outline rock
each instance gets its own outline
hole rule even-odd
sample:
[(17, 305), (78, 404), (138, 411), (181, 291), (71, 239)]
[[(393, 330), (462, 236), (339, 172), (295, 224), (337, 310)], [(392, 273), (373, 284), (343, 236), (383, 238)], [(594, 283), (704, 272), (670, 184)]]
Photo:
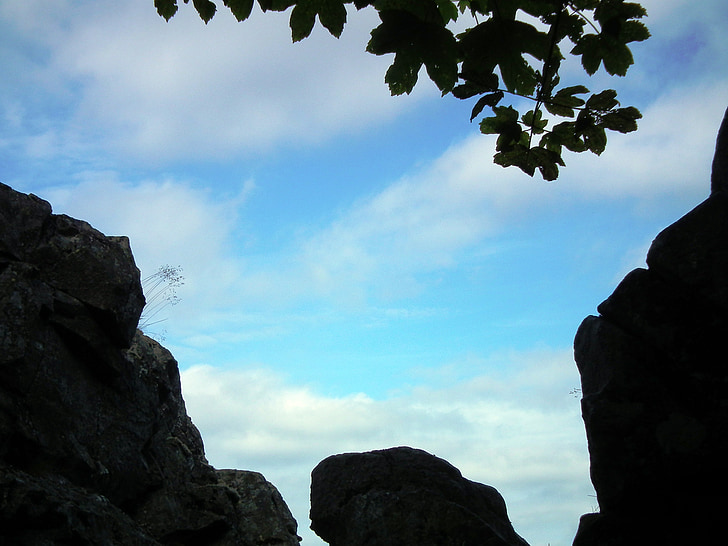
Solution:
[(57, 544), (93, 544), (154, 546), (160, 544), (144, 533), (129, 516), (102, 496), (77, 486), (57, 475), (38, 477), (4, 466), (0, 466), (0, 489), (2, 496), (0, 503), (0, 544), (16, 545), (51, 546)]
[(712, 166), (711, 183), (711, 192), (728, 192), (728, 109), (727, 109), (721, 124), (718, 135), (716, 145), (716, 149)]
[(526, 542), (517, 535), (508, 519), (505, 502), (495, 488), (464, 479), (457, 469), (446, 461), (423, 451), (407, 447), (399, 447), (386, 450), (336, 455), (324, 460), (312, 471), (310, 527), (332, 546), (475, 546), (490, 545), (527, 546)]
[(241, 544), (264, 544), (272, 546), (282, 546), (292, 544), (292, 537), (298, 543), (297, 530), (297, 524), (277, 489), (260, 474), (256, 472), (233, 470), (218, 470), (217, 474), (220, 482), (238, 495), (235, 505), (236, 518), (246, 522)]
[[(93, 333), (97, 336), (103, 333), (115, 346), (128, 346), (136, 331), (139, 315), (144, 305), (144, 299), (137, 269), (126, 237), (106, 237), (85, 222), (62, 215), (53, 215), (49, 204), (35, 196), (19, 193), (0, 183), (0, 224), (3, 230), (0, 236), (0, 258), (3, 264), (17, 263), (31, 264), (39, 280), (87, 307), (99, 329)], [(93, 339), (98, 344), (102, 344), (101, 340)]]
[[(601, 513), (582, 517), (574, 546), (606, 545), (728, 543), (723, 517), (726, 506), (721, 484), (728, 481), (728, 361), (724, 344), (728, 331), (728, 192), (714, 191), (709, 198), (657, 236), (648, 253), (646, 269), (638, 269), (628, 274), (610, 297), (597, 308), (601, 316), (585, 318), (575, 337), (575, 356), (582, 382), (582, 410), (589, 446), (592, 481), (597, 493)], [(724, 142), (717, 147), (725, 150), (725, 120), (722, 131)]]
[(84, 222), (52, 214), (48, 203), (0, 184), (0, 432), (0, 544), (133, 544), (298, 545), (295, 522), (276, 489), (257, 473), (215, 470), (206, 461), (201, 436), (187, 414), (181, 392), (178, 364), (169, 352), (136, 329), (144, 302), (137, 270), (126, 237), (106, 237)]

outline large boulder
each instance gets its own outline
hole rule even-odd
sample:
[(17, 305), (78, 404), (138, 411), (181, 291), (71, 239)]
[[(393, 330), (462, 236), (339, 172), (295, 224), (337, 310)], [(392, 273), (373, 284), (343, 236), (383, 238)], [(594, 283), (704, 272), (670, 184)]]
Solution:
[(257, 473), (216, 470), (206, 462), (201, 436), (187, 414), (182, 396), (177, 362), (168, 351), (136, 329), (144, 302), (139, 275), (126, 237), (106, 237), (84, 222), (52, 213), (50, 205), (35, 196), (21, 194), (0, 183), (0, 488), (0, 544), (189, 544), (298, 545), (295, 522), (276, 489)]
[(581, 377), (583, 397), (582, 410), (589, 446), (592, 481), (596, 490), (601, 513), (583, 516), (574, 546), (606, 545), (728, 543), (728, 534), (723, 523), (726, 505), (723, 484), (728, 482), (728, 360), (724, 343), (728, 335), (728, 155), (727, 115), (718, 138), (710, 198), (658, 235), (647, 254), (647, 269), (638, 269), (628, 274), (610, 297), (597, 308), (601, 316), (585, 318), (575, 337), (575, 356)]
[(311, 495), (311, 528), (332, 546), (483, 546), (528, 546), (515, 532), (508, 518), (505, 502), (495, 488), (464, 479), (459, 470), (446, 461), (421, 450), (405, 447), (377, 451), (334, 455), (322, 461), (312, 472)]

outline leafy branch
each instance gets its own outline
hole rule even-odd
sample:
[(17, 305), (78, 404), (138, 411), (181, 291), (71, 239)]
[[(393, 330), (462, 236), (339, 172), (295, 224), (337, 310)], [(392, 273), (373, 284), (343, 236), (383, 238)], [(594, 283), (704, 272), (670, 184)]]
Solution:
[[(531, 176), (538, 170), (545, 180), (558, 178), (559, 166), (565, 166), (562, 151), (602, 153), (607, 145), (606, 130), (628, 133), (636, 130), (640, 112), (634, 107), (621, 108), (615, 90), (606, 90), (581, 98), (591, 91), (583, 85), (561, 86), (559, 69), (563, 60), (562, 45), (570, 43), (568, 54), (578, 57), (586, 74), (590, 77), (602, 67), (610, 75), (624, 76), (634, 61), (629, 44), (647, 39), (650, 33), (640, 20), (647, 13), (640, 4), (617, 0), (256, 0), (263, 11), (284, 11), (291, 7), (290, 24), (293, 42), (309, 37), (317, 21), (335, 37), (340, 37), (347, 21), (347, 4), (359, 9), (371, 6), (378, 12), (381, 24), (372, 30), (366, 50), (375, 55), (394, 54), (393, 62), (384, 75), (392, 95), (409, 94), (417, 84), (422, 67), (444, 96), (449, 93), (462, 100), (477, 98), (471, 113), (471, 122), (488, 108), (493, 115), (482, 118), (479, 124), (482, 133), (498, 135), (494, 163), (504, 166), (516, 166)], [(250, 17), (255, 0), (222, 0), (240, 22)], [(210, 0), (191, 0), (201, 18), (207, 23), (216, 14), (216, 5)], [(177, 0), (154, 0), (158, 13), (168, 20), (178, 11)], [(506, 96), (535, 100), (535, 107), (522, 114), (511, 104), (501, 104)], [(474, 23), (462, 33), (454, 34), (450, 27), (467, 13)], [(545, 119), (543, 108), (556, 120)], [(536, 135), (541, 135), (538, 143), (534, 145)]]

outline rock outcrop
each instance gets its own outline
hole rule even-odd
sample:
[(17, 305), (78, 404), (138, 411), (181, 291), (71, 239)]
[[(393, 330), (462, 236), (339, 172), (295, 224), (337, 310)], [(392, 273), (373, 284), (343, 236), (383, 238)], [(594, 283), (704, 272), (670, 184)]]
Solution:
[(723, 521), (726, 504), (723, 486), (728, 480), (728, 365), (725, 346), (728, 333), (728, 133), (728, 112), (718, 138), (709, 198), (657, 236), (647, 255), (647, 269), (637, 269), (629, 274), (610, 297), (597, 308), (601, 316), (585, 318), (575, 337), (575, 357), (582, 378), (582, 410), (589, 446), (592, 479), (598, 498), (601, 513), (583, 516), (574, 546), (650, 544), (726, 544), (728, 537)]
[(201, 437), (185, 411), (177, 363), (168, 351), (136, 329), (145, 300), (127, 238), (105, 236), (84, 222), (52, 213), (50, 204), (32, 195), (23, 195), (0, 183), (0, 544), (124, 544), (297, 545), (296, 523), (277, 490), (258, 473), (232, 470), (215, 470), (206, 461)]
[(526, 542), (516, 534), (508, 518), (504, 500), (494, 488), (465, 479), (457, 469), (446, 461), (423, 451), (407, 447), (400, 447), (380, 451), (334, 455), (323, 461), (312, 471), (310, 527), (332, 546), (483, 546), (527, 546)]

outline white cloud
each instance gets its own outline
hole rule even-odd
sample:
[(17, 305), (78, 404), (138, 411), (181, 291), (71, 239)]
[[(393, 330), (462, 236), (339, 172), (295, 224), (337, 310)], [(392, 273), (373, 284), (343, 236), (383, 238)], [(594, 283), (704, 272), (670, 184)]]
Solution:
[(504, 170), (492, 163), (492, 139), (476, 135), (444, 151), (442, 156), (420, 170), (409, 174), (373, 196), (363, 199), (338, 217), (326, 228), (303, 242), (299, 263), (318, 294), (348, 301), (361, 301), (371, 297), (395, 298), (416, 293), (420, 288), (418, 275), (453, 267), (464, 250), (483, 243), (486, 238), (502, 231), (510, 214), (525, 214), (546, 205), (554, 187), (535, 181), (512, 170)]
[[(322, 396), (309, 387), (289, 385), (284, 378), (265, 369), (224, 370), (208, 366), (196, 366), (182, 372), (184, 394), (190, 414), (203, 435), (209, 460), (216, 466), (259, 470), (281, 490), (299, 523), (299, 534), (313, 540), (307, 528), (309, 473), (318, 462), (330, 454), (407, 445), (422, 448), (453, 463), (470, 479), (496, 486), (504, 496), (517, 531), (533, 544), (570, 544), (580, 514), (591, 510), (595, 502), (590, 496), (586, 447), (578, 400), (568, 393), (579, 381), (570, 351), (536, 351), (532, 353), (494, 356), (488, 359), (491, 369), (478, 369), (478, 374), (432, 386), (423, 384), (385, 400), (375, 400), (361, 393), (337, 398)], [(465, 371), (473, 372), (470, 363)]]
[(77, 141), (113, 150), (129, 159), (142, 158), (153, 163), (190, 157), (217, 158), (266, 150), (283, 142), (294, 145), (320, 141), (338, 133), (360, 130), (415, 104), (414, 98), (392, 99), (382, 78), (390, 59), (370, 55), (363, 51), (376, 16), (369, 10), (352, 14), (343, 36), (337, 40), (318, 27), (309, 39), (292, 45), (287, 14), (261, 14), (256, 8), (250, 20), (238, 24), (225, 7), (208, 25), (203, 24), (191, 6), (182, 5), (178, 14), (168, 23), (158, 16), (150, 0), (127, 2), (70, 3), (58, 12), (58, 18), (40, 17), (34, 20), (30, 13), (46, 12), (43, 2), (11, 2), (5, 9), (17, 30), (47, 48), (47, 56), (27, 59), (52, 94), (66, 97), (66, 107), (71, 113), (63, 126), (64, 142)]

